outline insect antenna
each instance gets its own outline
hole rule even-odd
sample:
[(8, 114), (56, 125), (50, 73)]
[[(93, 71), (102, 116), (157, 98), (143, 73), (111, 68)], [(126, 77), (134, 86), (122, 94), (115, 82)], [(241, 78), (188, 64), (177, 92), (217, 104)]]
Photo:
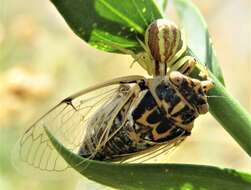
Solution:
[(210, 98), (227, 98), (225, 96), (215, 95), (208, 95), (205, 97)]

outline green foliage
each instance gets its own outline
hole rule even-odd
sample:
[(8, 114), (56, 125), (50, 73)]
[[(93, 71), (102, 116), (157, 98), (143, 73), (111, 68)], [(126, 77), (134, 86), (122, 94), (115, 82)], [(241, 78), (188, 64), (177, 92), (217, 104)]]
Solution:
[(176, 164), (118, 164), (106, 162), (94, 161), (86, 159), (75, 154), (70, 151), (57, 141), (46, 127), (45, 130), (53, 145), (64, 158), (73, 168), (86, 177), (105, 185), (119, 189), (134, 190), (144, 189), (145, 190), (151, 190), (155, 189), (162, 190), (202, 190), (220, 190), (218, 189), (227, 190), (246, 190), (250, 189), (251, 183), (251, 175), (228, 169), (222, 169), (215, 167), (198, 165)]
[[(231, 170), (223, 170), (218, 168), (206, 166), (183, 165), (171, 164), (134, 164), (124, 165), (86, 160), (70, 152), (64, 147), (47, 131), (49, 137), (54, 145), (69, 164), (83, 175), (95, 181), (114, 187), (122, 189), (208, 189), (249, 189), (251, 185), (251, 175)], [(123, 3), (113, 0), (51, 0), (68, 24), (76, 34), (86, 42), (99, 49), (110, 52), (120, 52), (114, 46), (118, 46), (136, 51), (142, 50), (137, 39), (143, 39), (145, 30), (150, 23), (154, 20), (163, 17), (155, 1), (151, 0), (131, 0), (123, 1)], [(207, 27), (203, 18), (197, 8), (188, 0), (174, 0), (178, 12), (183, 26), (188, 38), (189, 49), (189, 53), (197, 57), (199, 61), (210, 69), (210, 75), (215, 83), (215, 87), (210, 91), (210, 95), (219, 96), (224, 98), (209, 98), (210, 110), (215, 117), (223, 126), (236, 140), (249, 155), (251, 155), (251, 120), (248, 114), (231, 95), (227, 92), (222, 84), (224, 84), (223, 75), (215, 55)], [(166, 0), (158, 2), (166, 4)], [(80, 162), (84, 164), (75, 165)], [(223, 109), (228, 111), (222, 112)]]
[(113, 45), (119, 46), (123, 48), (132, 49), (135, 51), (142, 49), (136, 38), (143, 39), (144, 37), (144, 32), (148, 25), (154, 20), (162, 17), (161, 13), (156, 4), (155, 1), (149, 0), (142, 1), (132, 0), (127, 0), (122, 3), (114, 0), (65, 0), (51, 0), (51, 1), (62, 15), (67, 23), (78, 36), (96, 48), (106, 51), (113, 52), (119, 52)]

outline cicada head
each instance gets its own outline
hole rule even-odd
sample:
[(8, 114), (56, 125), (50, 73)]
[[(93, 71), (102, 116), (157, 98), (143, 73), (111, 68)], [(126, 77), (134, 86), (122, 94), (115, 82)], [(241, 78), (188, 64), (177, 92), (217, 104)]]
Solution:
[(202, 81), (195, 79), (189, 77), (184, 75), (179, 72), (175, 71), (172, 71), (170, 75), (169, 79), (171, 83), (175, 86), (181, 95), (186, 99), (188, 103), (195, 107), (199, 114), (204, 114), (208, 112), (209, 108), (208, 102), (207, 99), (207, 94), (208, 90), (214, 86), (213, 81), (209, 80)]

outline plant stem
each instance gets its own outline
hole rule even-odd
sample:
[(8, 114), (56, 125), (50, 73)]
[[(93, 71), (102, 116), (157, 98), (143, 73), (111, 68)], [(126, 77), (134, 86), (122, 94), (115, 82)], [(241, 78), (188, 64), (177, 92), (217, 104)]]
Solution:
[(214, 80), (215, 86), (212, 90), (209, 91), (209, 96), (221, 96), (218, 98), (209, 98), (208, 100), (210, 107), (210, 112), (226, 130), (251, 157), (251, 119), (250, 115), (240, 104), (225, 88), (214, 75), (210, 73), (210, 77)]
[[(210, 89), (208, 95), (209, 111), (224, 128), (236, 141), (245, 151), (251, 158), (251, 116), (240, 104), (226, 89), (221, 82), (217, 79), (213, 73), (207, 70), (211, 79), (214, 81), (214, 88)], [(198, 69), (200, 68), (195, 68), (191, 76), (198, 79), (198, 74), (202, 71)], [(189, 48), (188, 51), (184, 54), (194, 57), (198, 59), (194, 53)], [(211, 98), (210, 96), (216, 96)]]

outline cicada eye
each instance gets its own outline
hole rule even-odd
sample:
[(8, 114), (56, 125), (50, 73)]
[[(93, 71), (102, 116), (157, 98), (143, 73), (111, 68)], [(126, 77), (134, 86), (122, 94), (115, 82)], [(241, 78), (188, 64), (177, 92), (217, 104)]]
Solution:
[(203, 91), (206, 95), (208, 91), (208, 90), (212, 88), (214, 85), (213, 81), (211, 80), (205, 80), (207, 81), (203, 81), (201, 82)]
[(206, 94), (208, 90), (206, 86), (203, 86), (203, 92)]

